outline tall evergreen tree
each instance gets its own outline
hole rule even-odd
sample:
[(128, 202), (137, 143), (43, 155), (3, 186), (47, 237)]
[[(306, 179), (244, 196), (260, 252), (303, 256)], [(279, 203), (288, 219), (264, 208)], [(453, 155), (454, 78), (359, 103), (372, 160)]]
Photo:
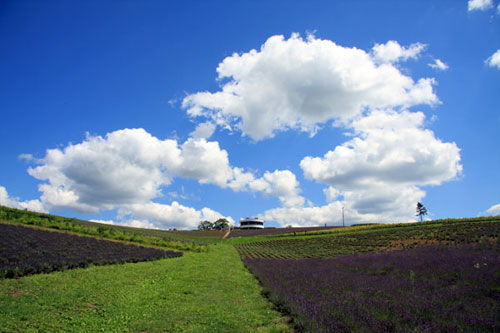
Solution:
[(418, 202), (417, 201), (416, 212), (418, 217), (419, 215), (421, 223), (423, 221), (423, 217), (428, 214), (427, 210), (422, 203)]

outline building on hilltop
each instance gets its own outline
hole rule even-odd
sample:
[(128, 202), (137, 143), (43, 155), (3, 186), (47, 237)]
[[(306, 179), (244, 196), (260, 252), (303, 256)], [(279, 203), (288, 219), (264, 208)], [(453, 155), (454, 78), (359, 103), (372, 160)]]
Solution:
[(257, 218), (258, 217), (252, 218), (247, 217), (245, 218), (240, 220), (240, 229), (263, 229), (264, 227), (264, 220)]

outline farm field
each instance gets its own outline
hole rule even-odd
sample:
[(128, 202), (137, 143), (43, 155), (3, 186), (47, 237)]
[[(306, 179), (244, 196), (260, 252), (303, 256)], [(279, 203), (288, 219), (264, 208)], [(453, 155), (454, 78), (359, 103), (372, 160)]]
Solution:
[(393, 228), (389, 226), (364, 228), (360, 230), (355, 227), (349, 232), (349, 228), (337, 229), (338, 233), (305, 237), (288, 237), (283, 239), (277, 238), (253, 242), (235, 243), (235, 246), (242, 257), (255, 258), (324, 258), (369, 252), (377, 252), (400, 249), (405, 249), (434, 244), (462, 244), (473, 243), (485, 240), (498, 240), (500, 233), (500, 218), (496, 220), (469, 219), (464, 221), (432, 224), (415, 224)]
[(384, 227), (352, 228), (352, 233), (347, 230), (334, 235), (299, 237), (235, 244), (244, 262), (263, 285), (264, 293), (280, 310), (293, 318), (296, 330), (309, 332), (352, 331), (468, 331), (495, 332), (500, 330), (500, 222), (497, 218), (487, 219), (451, 220), (447, 223), (410, 225), (396, 228)]
[(361, 331), (384, 332), (458, 332), (463, 331), (498, 332), (500, 328), (500, 258), (498, 245), (482, 245), (436, 246), (421, 247), (417, 249), (344, 256), (333, 258), (283, 259), (244, 258), (245, 263), (262, 283), (269, 298), (285, 312), (291, 314), (299, 331), (316, 332), (352, 332)]
[(0, 279), (0, 319), (2, 332), (55, 331), (154, 332), (288, 332), (290, 327), (283, 321), (282, 315), (273, 309), (271, 304), (261, 296), (259, 284), (244, 266), (234, 248), (228, 244), (209, 245), (209, 251), (200, 253), (187, 252), (181, 257), (156, 261), (92, 267), (30, 276), (19, 279)]
[(69, 269), (77, 267), (86, 267), (90, 265), (101, 265), (154, 260), (181, 256), (183, 252), (168, 251), (101, 239), (27, 227), (19, 225), (5, 224), (0, 223), (0, 277), (12, 278), (39, 273), (47, 273), (52, 271)]
[[(220, 239), (212, 243), (196, 243), (203, 238), (214, 239), (223, 232), (173, 231), (185, 237), (181, 244), (187, 248), (180, 257), (152, 261), (82, 268), (68, 267), (73, 269), (12, 279), (0, 278), (0, 321), (4, 332), (45, 331), (95, 331), (118, 332), (126, 331), (211, 332), (288, 332), (292, 330), (310, 332), (333, 331), (468, 331), (495, 332), (500, 330), (500, 217), (455, 219), (406, 224), (357, 226), (342, 228), (308, 228), (302, 231)], [(171, 250), (172, 241), (159, 237), (136, 233), (134, 228), (114, 229), (100, 229), (92, 224), (82, 225), (72, 220), (51, 215), (45, 218), (36, 213), (31, 221), (29, 212), (15, 210), (4, 226), (41, 231), (40, 225), (48, 225), (53, 230), (45, 233), (85, 238), (66, 234), (60, 230), (69, 229), (92, 237), (97, 244), (107, 237), (124, 238), (137, 244), (149, 244), (165, 250)], [(1, 253), (26, 252), (18, 258), (44, 252), (28, 237), (18, 241), (2, 236), (15, 231), (0, 234)], [(45, 253), (48, 259), (55, 248), (51, 247)]]

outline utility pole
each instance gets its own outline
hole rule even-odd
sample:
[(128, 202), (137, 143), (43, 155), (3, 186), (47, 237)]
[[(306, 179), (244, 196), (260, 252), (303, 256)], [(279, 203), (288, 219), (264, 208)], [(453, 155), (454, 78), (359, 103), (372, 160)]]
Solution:
[(344, 214), (344, 205), (342, 208), (342, 213), (343, 227), (345, 227)]

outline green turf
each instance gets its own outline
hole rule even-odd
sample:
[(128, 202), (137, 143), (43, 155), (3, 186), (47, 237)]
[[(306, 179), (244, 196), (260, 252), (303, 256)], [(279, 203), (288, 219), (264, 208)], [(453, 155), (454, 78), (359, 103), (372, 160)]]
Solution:
[(210, 246), (207, 253), (186, 253), (183, 257), (142, 263), (93, 267), (32, 276), (14, 280), (10, 279), (0, 281), (0, 332), (64, 331), (141, 332), (245, 332), (253, 331), (272, 332), (289, 331), (289, 326), (283, 323), (283, 319), (260, 294), (260, 288), (257, 281), (244, 267), (232, 245), (219, 244)]

